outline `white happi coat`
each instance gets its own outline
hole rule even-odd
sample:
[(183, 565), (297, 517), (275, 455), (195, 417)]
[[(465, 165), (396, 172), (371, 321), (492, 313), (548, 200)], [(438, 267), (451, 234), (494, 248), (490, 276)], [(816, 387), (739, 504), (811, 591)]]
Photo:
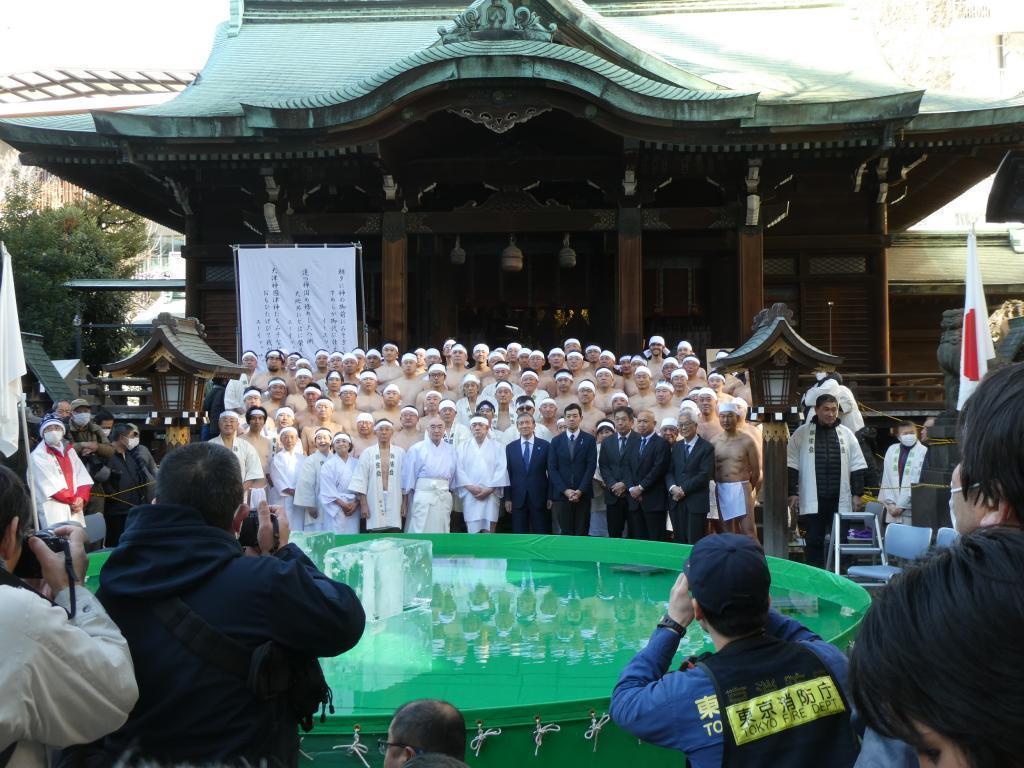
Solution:
[[(799, 489), (800, 503), (799, 514), (804, 515), (818, 513), (815, 456), (815, 432), (817, 424), (812, 422), (801, 426), (791, 436), (787, 451), (787, 466), (799, 471)], [(840, 446), (841, 465), (838, 510), (841, 514), (852, 512), (852, 501), (850, 485), (850, 474), (854, 471), (867, 469), (867, 465), (857, 439), (851, 430), (838, 423), (835, 427)]]
[[(311, 531), (319, 531), (323, 529), (324, 511), (320, 505), (319, 493), (320, 477), (322, 467), (334, 454), (329, 451), (325, 454), (318, 450), (304, 459), (298, 477), (298, 482), (295, 487), (294, 510), (297, 519), (301, 518), (301, 527), (296, 530)], [(316, 512), (317, 516), (313, 517), (311, 512)]]
[(282, 494), (284, 490), (289, 488), (297, 490), (301, 469), (306, 457), (302, 451), (301, 444), (297, 441), (295, 447), (291, 452), (281, 449), (273, 455), (270, 461), (270, 476), (272, 487), (268, 489), (268, 500), (270, 504), (283, 506), (288, 516), (289, 526), (292, 530), (302, 530), (303, 514), (294, 509), (295, 496)]
[[(369, 515), (366, 525), (369, 531), (385, 528), (402, 528), (401, 508), (402, 499), (401, 475), (405, 451), (400, 447), (391, 444), (389, 466), (384, 468), (381, 464), (381, 453), (379, 444), (375, 444), (362, 451), (349, 484), (349, 491), (366, 495)], [(387, 491), (383, 490), (383, 472), (388, 472), (389, 479)]]
[(457, 466), (453, 485), (457, 490), (462, 501), (464, 519), (468, 522), (487, 520), (492, 523), (498, 521), (500, 500), (497, 494), (492, 494), (482, 501), (475, 498), (465, 486), (472, 484), (485, 487), (501, 489), (509, 485), (505, 447), (500, 441), (489, 436), (480, 444), (474, 437), (456, 448)]
[(927, 447), (918, 442), (910, 449), (904, 468), (902, 484), (899, 477), (899, 460), (901, 444), (898, 442), (888, 448), (884, 458), (884, 467), (879, 495), (879, 501), (893, 504), (898, 508), (909, 512), (911, 508), (911, 485), (919, 482), (924, 460), (927, 454)]
[(837, 398), (840, 409), (839, 422), (855, 433), (859, 432), (865, 425), (862, 413), (851, 390), (844, 385), (840, 385), (834, 379), (830, 379), (821, 384), (810, 388), (804, 398), (804, 404), (809, 408), (805, 420), (808, 424), (815, 415), (814, 406), (818, 397), (823, 394), (830, 394)]
[[(520, 439), (520, 435), (517, 424), (513, 423), (510, 427), (499, 433), (497, 440), (506, 446), (509, 444)], [(554, 438), (551, 432), (547, 427), (535, 420), (535, 437), (545, 440), (549, 442)]]
[(349, 485), (358, 460), (350, 455), (344, 462), (338, 454), (334, 454), (323, 466), (320, 471), (319, 506), (322, 511), (322, 530), (340, 534), (359, 534), (360, 515), (358, 505), (352, 515), (347, 515), (334, 500), (341, 499), (347, 503), (355, 501), (355, 495), (349, 491)]
[[(40, 528), (67, 521), (72, 520), (84, 525), (84, 512), (72, 514), (70, 505), (54, 500), (51, 496), (68, 488), (64, 474), (56, 458), (48, 451), (45, 441), (40, 441), (32, 451), (31, 456), (36, 492), (36, 502)], [(71, 463), (74, 484), (76, 488), (93, 485), (92, 478), (74, 449), (65, 443), (63, 447)]]

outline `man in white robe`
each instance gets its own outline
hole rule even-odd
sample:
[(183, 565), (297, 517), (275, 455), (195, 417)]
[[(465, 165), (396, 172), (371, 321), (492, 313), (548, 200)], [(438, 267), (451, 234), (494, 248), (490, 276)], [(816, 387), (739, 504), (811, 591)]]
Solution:
[(239, 461), (244, 489), (247, 491), (264, 480), (265, 476), (261, 459), (255, 448), (248, 442), (240, 438), (238, 434), (240, 419), (239, 415), (233, 411), (224, 410), (221, 414), (218, 421), (219, 435), (208, 442), (219, 445), (230, 449)]
[(293, 425), (282, 429), (278, 435), (278, 449), (270, 461), (270, 469), (271, 487), (268, 494), (269, 503), (283, 507), (288, 518), (290, 530), (303, 530), (304, 514), (302, 510), (295, 510), (294, 500), (305, 455), (299, 440), (298, 432)]
[(920, 482), (920, 476), (928, 449), (918, 441), (916, 424), (905, 420), (897, 426), (897, 442), (888, 448), (883, 461), (884, 466), (878, 498), (885, 508), (885, 523), (899, 523), (911, 525), (911, 500), (913, 484)]
[(338, 534), (358, 534), (360, 530), (359, 502), (355, 494), (349, 490), (350, 481), (358, 461), (351, 454), (352, 440), (346, 433), (338, 432), (333, 439), (334, 455), (325, 462), (320, 472), (319, 505), (323, 513), (322, 530)]
[(258, 357), (254, 351), (247, 351), (242, 354), (241, 362), (246, 371), (237, 379), (232, 380), (227, 383), (224, 396), (224, 408), (238, 412), (245, 412), (243, 398), (252, 378), (256, 375), (258, 364)]
[(42, 439), (31, 453), (39, 529), (71, 520), (84, 525), (84, 508), (89, 500), (94, 481), (71, 445), (64, 441), (65, 427), (57, 417), (47, 417), (40, 423), (39, 432)]
[[(323, 529), (323, 515), (320, 503), (319, 492), (320, 474), (323, 466), (332, 455), (331, 450), (332, 432), (330, 428), (322, 427), (317, 429), (314, 438), (314, 452), (303, 460), (294, 499), (296, 522), (300, 522), (300, 527), (295, 529), (314, 533)], [(301, 520), (298, 519), (301, 511)]]
[[(798, 510), (800, 521), (806, 532), (805, 541), (806, 562), (817, 567), (825, 566), (824, 537), (832, 530), (834, 514), (861, 510), (863, 506), (864, 475), (867, 465), (858, 442), (853, 432), (838, 422), (839, 404), (834, 396), (825, 393), (817, 399), (813, 421), (799, 427), (790, 438), (787, 451), (787, 463), (789, 470), (789, 506)], [(845, 529), (836, 534), (845, 538)]]
[(378, 443), (363, 450), (349, 485), (349, 491), (358, 494), (362, 519), (366, 520), (367, 532), (400, 532), (406, 513), (405, 499), (401, 487), (402, 469), (405, 452), (399, 447), (391, 444), (394, 427), (389, 420), (383, 419), (376, 422), (373, 428)]
[(452, 507), (451, 485), (456, 471), (456, 455), (454, 447), (443, 440), (445, 426), (441, 416), (432, 416), (426, 422), (426, 438), (414, 444), (405, 455), (402, 473), (402, 490), (406, 497), (406, 506), (408, 510), (406, 533), (449, 533)]
[(463, 503), (463, 515), (469, 533), (494, 532), (499, 515), (499, 491), (509, 485), (505, 448), (503, 444), (489, 435), (490, 423), (486, 417), (476, 415), (469, 421), (473, 438), (457, 448), (457, 467), (454, 484)]

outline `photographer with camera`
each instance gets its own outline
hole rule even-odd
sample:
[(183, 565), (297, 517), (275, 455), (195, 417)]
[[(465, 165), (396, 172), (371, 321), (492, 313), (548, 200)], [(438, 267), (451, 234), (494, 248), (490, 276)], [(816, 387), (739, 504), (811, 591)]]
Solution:
[[(72, 526), (59, 527), (48, 537), (27, 536), (32, 513), (30, 496), (22, 481), (11, 471), (0, 466), (0, 649), (0, 764), (10, 768), (35, 768), (47, 765), (47, 749), (94, 741), (124, 724), (138, 696), (131, 657), (125, 639), (101, 605), (81, 584), (87, 569), (84, 529)], [(39, 593), (34, 588), (30, 576), (39, 577)]]
[(40, 528), (72, 520), (84, 526), (84, 509), (90, 498), (94, 481), (74, 449), (64, 440), (65, 428), (62, 421), (53, 415), (43, 419), (39, 427), (40, 441), (32, 451), (31, 456)]
[(283, 513), (275, 520), (265, 502), (259, 507), (257, 536), (249, 534), (255, 521), (244, 503), (240, 464), (231, 451), (210, 441), (183, 446), (169, 453), (161, 463), (156, 480), (155, 503), (132, 509), (120, 541), (103, 569), (99, 595), (129, 642), (141, 696), (126, 725), (104, 741), (103, 749), (111, 761), (130, 751), (130, 761), (151, 760), (159, 763), (296, 765), (298, 756), (298, 723), (311, 728), (311, 713), (330, 697), (315, 658), (331, 657), (353, 648), (363, 633), (365, 616), (353, 590), (324, 576), (288, 538), (287, 518)]

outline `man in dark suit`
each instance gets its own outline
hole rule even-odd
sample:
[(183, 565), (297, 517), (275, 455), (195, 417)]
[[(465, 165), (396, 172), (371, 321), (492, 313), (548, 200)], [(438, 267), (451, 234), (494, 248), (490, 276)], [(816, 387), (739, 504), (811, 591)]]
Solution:
[(631, 408), (624, 406), (616, 409), (612, 416), (616, 432), (602, 442), (599, 457), (600, 474), (605, 485), (605, 498), (609, 537), (619, 538), (623, 536), (629, 512), (629, 499), (628, 488), (633, 485), (625, 459), (626, 455), (639, 444), (640, 437), (633, 431), (634, 414)]
[(639, 439), (626, 453), (626, 463), (632, 483), (628, 490), (630, 537), (660, 541), (665, 539), (668, 499), (665, 477), (671, 458), (669, 444), (655, 432), (656, 418), (652, 410), (643, 409), (636, 414), (636, 429)]
[(715, 473), (715, 452), (712, 444), (697, 434), (697, 423), (695, 417), (687, 411), (682, 411), (679, 417), (680, 435), (672, 449), (670, 466), (665, 480), (671, 499), (669, 510), (676, 541), (680, 543), (696, 544), (705, 533), (710, 505), (709, 484)]
[(593, 493), (593, 479), (597, 466), (597, 447), (595, 437), (579, 429), (582, 419), (582, 407), (576, 403), (571, 403), (564, 408), (566, 430), (552, 440), (548, 456), (549, 493), (552, 500), (552, 511), (557, 517), (562, 534), (584, 536), (589, 535), (590, 504)]
[(547, 467), (550, 442), (534, 436), (535, 424), (533, 415), (524, 411), (517, 418), (517, 427), (521, 438), (506, 445), (506, 461), (510, 485), (504, 490), (505, 511), (511, 513), (514, 533), (551, 534), (550, 501), (548, 497), (548, 482)]

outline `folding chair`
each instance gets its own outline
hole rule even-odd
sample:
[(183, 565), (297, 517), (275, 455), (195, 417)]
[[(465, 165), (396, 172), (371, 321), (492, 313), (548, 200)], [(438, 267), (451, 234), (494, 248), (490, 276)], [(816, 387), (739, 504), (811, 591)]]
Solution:
[(848, 569), (847, 576), (869, 580), (861, 585), (867, 588), (884, 586), (894, 575), (902, 572), (903, 568), (889, 564), (889, 559), (894, 557), (904, 561), (911, 561), (926, 553), (931, 541), (931, 529), (892, 522), (887, 528), (884, 535), (883, 546), (887, 564), (883, 565), (854, 566)]
[(948, 527), (942, 527), (937, 530), (935, 545), (936, 548), (944, 548), (949, 547), (956, 543), (959, 537), (958, 533), (954, 528)]

